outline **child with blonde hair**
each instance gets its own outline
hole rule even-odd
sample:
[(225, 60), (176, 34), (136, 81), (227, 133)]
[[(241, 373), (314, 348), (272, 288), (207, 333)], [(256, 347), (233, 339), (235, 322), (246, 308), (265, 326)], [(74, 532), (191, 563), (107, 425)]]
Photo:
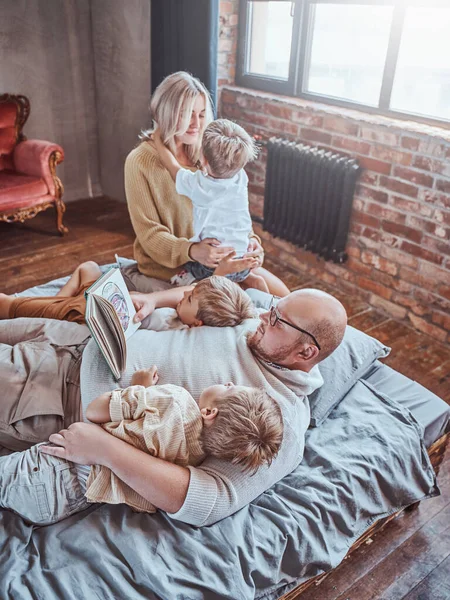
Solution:
[[(138, 312), (143, 296), (151, 306), (149, 316), (143, 324), (144, 328), (160, 331), (205, 325), (213, 327), (232, 327), (238, 325), (244, 320), (255, 316), (255, 309), (249, 296), (236, 284), (224, 277), (213, 276), (194, 285), (144, 294), (131, 292), (131, 297)], [(17, 297), (0, 294), (0, 319), (9, 319), (22, 317), (39, 318), (49, 318), (84, 323), (86, 306), (85, 292), (102, 273), (96, 262), (89, 261), (80, 265), (56, 296), (48, 297)]]
[[(98, 397), (88, 406), (86, 415), (89, 420), (100, 425), (112, 435), (142, 450), (160, 458), (183, 466), (190, 465), (196, 466), (207, 456), (212, 456), (241, 466), (243, 471), (253, 474), (264, 465), (269, 466), (278, 453), (283, 435), (283, 423), (281, 411), (278, 405), (264, 390), (243, 386), (235, 386), (231, 383), (210, 386), (203, 391), (197, 403), (185, 389), (174, 385), (156, 385), (158, 381), (157, 367), (134, 372), (130, 387), (106, 393)], [(86, 497), (90, 502), (125, 503), (140, 512), (155, 512), (155, 507), (123, 482), (108, 467), (92, 465), (86, 485)]]
[[(255, 142), (244, 129), (237, 124), (225, 119), (219, 119), (210, 123), (203, 133), (202, 148), (205, 170), (193, 172), (182, 167), (167, 147), (168, 140), (162, 138), (160, 130), (156, 130), (152, 136), (161, 161), (175, 182), (177, 193), (189, 197), (193, 205), (193, 219), (194, 235), (189, 241), (198, 242), (208, 238), (219, 239), (222, 245), (233, 247), (234, 251), (227, 256), (229, 265), (232, 258), (239, 258), (246, 255), (252, 226), (248, 203), (248, 178), (244, 170), (245, 165), (256, 158), (257, 154)], [(233, 273), (228, 270), (227, 261), (214, 270), (194, 260), (185, 264), (183, 270), (172, 278), (171, 282), (177, 285), (186, 285), (214, 274), (223, 275), (247, 288), (251, 287), (267, 292), (269, 291), (263, 277), (254, 269)]]

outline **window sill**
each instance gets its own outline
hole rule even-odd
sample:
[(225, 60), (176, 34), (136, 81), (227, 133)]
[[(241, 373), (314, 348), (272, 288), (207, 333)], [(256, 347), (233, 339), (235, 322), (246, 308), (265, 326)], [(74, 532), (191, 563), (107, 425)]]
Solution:
[(438, 139), (446, 142), (450, 142), (450, 128), (429, 125), (411, 120), (406, 120), (380, 115), (365, 112), (362, 110), (345, 108), (339, 106), (312, 101), (296, 97), (286, 96), (261, 91), (232, 85), (224, 85), (221, 89), (222, 92), (227, 90), (240, 96), (259, 99), (286, 107), (300, 109), (312, 114), (323, 115), (333, 115), (353, 120), (353, 121), (375, 126), (382, 126), (391, 129), (398, 129), (403, 133), (408, 132)]

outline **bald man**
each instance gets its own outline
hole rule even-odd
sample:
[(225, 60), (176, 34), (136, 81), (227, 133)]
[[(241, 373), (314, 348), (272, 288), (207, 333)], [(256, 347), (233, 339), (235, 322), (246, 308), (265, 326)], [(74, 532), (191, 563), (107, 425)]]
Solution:
[[(323, 383), (317, 364), (332, 353), (342, 340), (347, 322), (345, 310), (338, 300), (319, 290), (304, 289), (291, 293), (257, 319), (248, 320), (236, 328), (201, 328), (163, 332), (139, 331), (129, 340), (127, 368), (118, 386), (126, 389), (134, 371), (154, 364), (158, 365), (161, 384), (172, 383), (186, 388), (197, 401), (203, 388), (212, 384), (228, 382), (264, 388), (278, 404), (283, 415), (284, 431), (280, 452), (270, 466), (262, 468), (252, 477), (236, 466), (209, 456), (199, 467), (181, 467), (146, 454), (109, 434), (96, 424), (76, 423), (49, 436), (53, 446), (36, 446), (0, 459), (0, 506), (15, 510), (31, 521), (41, 524), (51, 523), (88, 506), (84, 494), (90, 464), (105, 465), (140, 495), (173, 518), (198, 526), (209, 525), (239, 510), (293, 470), (303, 460), (304, 436), (310, 420), (308, 396)], [(85, 409), (94, 397), (117, 388), (95, 344), (91, 342), (84, 348), (81, 369), (81, 400)], [(47, 494), (46, 512), (42, 515), (33, 495), (36, 485)], [(139, 316), (145, 318), (150, 310), (146, 295), (141, 294)], [(53, 391), (60, 383), (57, 372), (52, 371)], [(53, 485), (56, 478), (61, 485)]]

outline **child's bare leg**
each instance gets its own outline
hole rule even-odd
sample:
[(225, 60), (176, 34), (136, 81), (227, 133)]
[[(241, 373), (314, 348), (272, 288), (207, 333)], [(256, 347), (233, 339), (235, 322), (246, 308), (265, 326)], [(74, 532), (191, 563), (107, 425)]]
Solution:
[(269, 289), (262, 275), (258, 273), (259, 268), (250, 271), (249, 275), (246, 278), (241, 284), (244, 289), (252, 288), (260, 290), (264, 292), (269, 292)]
[(260, 267), (254, 270), (258, 275), (262, 276), (266, 284), (267, 284), (269, 293), (275, 295), (279, 297), (283, 297), (287, 296), (290, 292), (289, 288), (275, 275), (263, 267)]
[(7, 294), (0, 293), (0, 320), (7, 319), (9, 318), (10, 307), (13, 301), (14, 301), (14, 297), (6, 295)]
[(56, 295), (68, 297), (75, 296), (80, 287), (85, 284), (95, 280), (102, 274), (98, 264), (92, 261), (88, 261), (81, 264), (77, 267), (67, 283), (66, 283)]

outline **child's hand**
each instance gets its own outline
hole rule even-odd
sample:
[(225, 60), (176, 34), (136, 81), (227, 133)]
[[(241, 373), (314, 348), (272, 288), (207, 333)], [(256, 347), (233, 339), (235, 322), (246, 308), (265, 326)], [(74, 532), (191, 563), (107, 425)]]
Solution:
[(131, 385), (141, 385), (144, 387), (149, 387), (157, 384), (159, 377), (157, 370), (157, 368), (154, 364), (153, 366), (149, 368), (136, 371), (133, 375), (131, 381)]
[(161, 137), (160, 131), (161, 130), (157, 129), (152, 133), (152, 138), (157, 148), (163, 146), (163, 143)]
[(258, 267), (257, 258), (251, 253), (242, 258), (236, 259), (236, 252), (233, 250), (223, 257), (214, 271), (214, 275), (226, 276), (226, 275)]

